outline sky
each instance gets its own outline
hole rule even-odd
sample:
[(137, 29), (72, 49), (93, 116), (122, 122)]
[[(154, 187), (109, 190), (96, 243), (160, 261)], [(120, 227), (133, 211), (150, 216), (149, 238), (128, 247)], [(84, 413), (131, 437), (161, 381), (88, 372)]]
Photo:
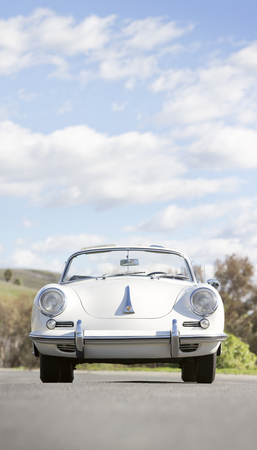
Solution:
[(42, 269), (60, 272), (70, 254), (87, 246), (106, 244), (163, 245), (185, 253), (199, 265), (204, 264), (208, 275), (212, 275), (214, 262), (234, 253), (247, 257), (257, 267), (257, 30), (256, 26), (257, 4), (255, 0), (141, 0), (126, 2), (118, 0), (74, 0), (70, 2), (39, 0), (0, 2), (0, 267)]

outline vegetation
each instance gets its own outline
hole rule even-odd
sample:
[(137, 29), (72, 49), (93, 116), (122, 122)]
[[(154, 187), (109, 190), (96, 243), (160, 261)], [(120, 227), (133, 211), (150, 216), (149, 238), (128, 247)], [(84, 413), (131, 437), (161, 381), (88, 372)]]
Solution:
[(10, 269), (6, 269), (8, 270), (5, 270), (4, 275), (5, 279), (7, 282), (10, 281), (11, 277), (12, 279), (12, 271)]
[[(17, 367), (21, 366), (29, 368), (37, 367), (39, 363), (37, 358), (32, 355), (32, 344), (28, 337), (31, 327), (31, 312), (34, 298), (38, 290), (46, 284), (58, 281), (60, 276), (51, 272), (14, 269), (13, 271), (0, 269), (0, 299), (0, 367)], [(6, 280), (6, 272), (15, 276), (14, 283), (10, 282), (10, 278)], [(25, 285), (21, 285), (21, 278), (23, 279)]]
[(215, 277), (220, 281), (220, 287), (219, 291), (224, 303), (225, 313), (225, 322), (226, 332), (234, 335), (239, 338), (244, 342), (249, 345), (251, 352), (257, 354), (257, 286), (254, 281), (254, 267), (247, 257), (241, 257), (234, 254), (230, 256), (227, 256), (223, 262), (218, 260), (215, 264)]
[(257, 371), (256, 363), (257, 359), (257, 356), (249, 350), (249, 345), (244, 343), (238, 338), (231, 334), (227, 337), (226, 341), (222, 345), (222, 349), (223, 353), (217, 360), (217, 368), (224, 369), (235, 369), (242, 370)]
[[(12, 269), (12, 276), (14, 280), (20, 280), (21, 285), (28, 287), (38, 290), (46, 284), (59, 282), (60, 278), (60, 274), (55, 273), (47, 271), (34, 270), (24, 269)], [(6, 281), (5, 276), (5, 269), (0, 269), (0, 281)]]
[(2, 367), (16, 367), (23, 366), (31, 368), (37, 366), (37, 359), (32, 356), (32, 346), (28, 336), (30, 331), (31, 311), (33, 303), (34, 293), (23, 290), (18, 296), (10, 295), (0, 296), (0, 360)]

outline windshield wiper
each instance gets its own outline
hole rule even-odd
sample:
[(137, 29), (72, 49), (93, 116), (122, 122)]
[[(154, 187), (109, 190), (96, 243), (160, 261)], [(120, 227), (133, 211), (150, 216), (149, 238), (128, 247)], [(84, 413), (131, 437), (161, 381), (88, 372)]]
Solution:
[(178, 275), (172, 274), (160, 274), (156, 277), (160, 278), (158, 277), (167, 278), (178, 279), (185, 280), (189, 280), (189, 277), (181, 274), (176, 274)]
[(160, 277), (165, 278), (174, 278), (178, 280), (190, 280), (188, 279), (190, 278), (185, 275), (180, 274), (176, 275), (172, 275), (172, 274), (167, 273), (164, 275), (159, 275)]
[(129, 275), (133, 275), (146, 273), (145, 271), (131, 272), (126, 271), (126, 272), (121, 273), (107, 274), (102, 275), (102, 278), (105, 279), (106, 277), (110, 277)]

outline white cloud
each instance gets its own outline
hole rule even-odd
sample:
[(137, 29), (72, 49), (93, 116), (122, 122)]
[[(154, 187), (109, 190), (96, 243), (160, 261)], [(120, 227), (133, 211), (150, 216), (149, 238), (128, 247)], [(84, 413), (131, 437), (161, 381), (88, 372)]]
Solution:
[(66, 113), (71, 111), (73, 109), (73, 105), (71, 101), (67, 101), (65, 102), (60, 107), (59, 109), (58, 107), (58, 114), (62, 115)]
[(208, 239), (239, 239), (243, 242), (247, 243), (249, 241), (257, 243), (257, 197), (249, 198), (241, 197), (227, 201), (204, 204), (200, 204), (186, 208), (173, 204), (169, 205), (168, 207), (136, 225), (126, 227), (126, 231), (145, 231), (155, 233), (169, 233), (175, 231), (181, 231), (182, 228), (188, 228), (188, 233), (193, 226), (197, 225), (202, 235)]
[(28, 67), (44, 63), (56, 64), (59, 65), (60, 61), (52, 59), (63, 56), (68, 57), (80, 54), (86, 54), (91, 51), (101, 48), (109, 41), (109, 28), (113, 24), (115, 17), (111, 15), (103, 19), (93, 15), (84, 19), (83, 21), (77, 24), (72, 16), (59, 16), (49, 9), (39, 8), (26, 17), (22, 16), (15, 17), (5, 20), (0, 20), (0, 73), (9, 74)]
[(37, 254), (50, 254), (52, 253), (57, 254), (60, 252), (65, 252), (67, 257), (70, 255), (66, 253), (72, 253), (81, 250), (81, 248), (88, 247), (95, 245), (100, 245), (105, 244), (106, 240), (105, 236), (101, 235), (94, 235), (82, 233), (76, 235), (72, 234), (66, 235), (62, 235), (48, 236), (45, 240), (38, 242), (34, 243), (30, 248)]
[(100, 65), (100, 69), (99, 71), (100, 77), (106, 80), (117, 80), (125, 78), (134, 78), (136, 77), (143, 80), (148, 78), (158, 71), (158, 59), (155, 55), (145, 56), (140, 55), (136, 56), (132, 55), (129, 57), (115, 55), (111, 56), (105, 59)]
[(155, 119), (157, 123), (161, 124), (170, 125), (176, 123), (181, 125), (190, 124), (201, 124), (210, 121), (223, 120), (227, 120), (231, 123), (241, 124), (241, 126), (255, 126), (257, 115), (257, 101), (256, 86), (257, 64), (257, 42), (253, 42), (242, 49), (232, 54), (225, 59), (215, 59), (209, 60), (208, 65), (193, 69), (189, 68), (177, 69), (170, 68), (161, 72), (159, 76), (151, 83), (151, 88), (154, 93), (164, 92), (168, 93), (167, 97), (160, 112), (156, 114)]
[(223, 192), (234, 192), (238, 187), (241, 181), (234, 177), (221, 179), (188, 179), (187, 174), (188, 169), (185, 159), (180, 157), (180, 151), (168, 137), (164, 138), (149, 132), (144, 133), (130, 132), (115, 136), (98, 133), (86, 126), (75, 126), (56, 131), (48, 135), (33, 133), (11, 122), (1, 122), (0, 127), (1, 150), (0, 155), (0, 195), (21, 196), (29, 197), (34, 203), (55, 206), (65, 206), (82, 203), (88, 203), (104, 207), (114, 206), (121, 204), (163, 202), (171, 199), (200, 197), (208, 193)]
[(256, 121), (257, 115), (257, 99), (254, 88), (257, 80), (246, 71), (244, 73), (237, 68), (224, 62), (221, 62), (205, 69), (198, 69), (194, 72), (188, 70), (178, 71), (169, 71), (163, 74), (151, 85), (154, 92), (169, 90), (173, 93), (164, 103), (162, 111), (156, 114), (155, 120), (159, 123), (169, 124), (174, 123), (191, 124), (213, 120), (229, 118), (242, 123), (251, 123)]
[(115, 112), (119, 112), (123, 111), (127, 103), (128, 102), (121, 103), (123, 104), (117, 104), (115, 101), (112, 105), (112, 110)]
[(220, 217), (227, 213), (229, 205), (229, 203), (225, 203), (221, 205), (207, 204), (187, 208), (183, 208), (173, 204), (164, 209), (164, 210), (157, 213), (151, 218), (140, 223), (134, 227), (127, 227), (127, 231), (137, 230), (135, 231), (142, 230), (154, 232), (171, 232), (175, 230), (179, 230), (183, 227), (189, 227), (197, 223), (203, 225), (215, 218)]
[[(78, 23), (72, 16), (62, 16), (49, 9), (39, 7), (28, 16), (19, 16), (0, 20), (0, 74), (7, 75), (37, 65), (51, 65), (55, 68), (51, 75), (63, 79), (79, 79), (83, 84), (98, 77), (108, 80), (126, 79), (135, 78), (143, 81), (158, 72), (158, 59), (166, 52), (177, 52), (180, 45), (173, 47), (168, 44), (193, 29), (193, 25), (178, 26), (175, 22), (168, 22), (158, 17), (150, 17), (140, 20), (129, 20), (119, 23), (116, 16), (112, 15), (101, 18), (93, 14)], [(71, 63), (73, 58), (81, 58), (76, 74), (76, 65)], [(128, 80), (131, 86), (132, 80)]]
[(27, 239), (21, 239), (17, 240), (16, 245), (20, 248), (16, 248), (14, 252), (4, 264), (12, 267), (33, 268), (51, 270), (59, 273), (63, 267), (65, 258), (66, 259), (73, 253), (80, 250), (82, 248), (87, 246), (100, 245), (106, 243), (106, 238), (102, 235), (81, 233), (77, 235), (70, 234), (50, 236), (41, 241), (30, 244)]
[(123, 35), (127, 38), (125, 42), (127, 46), (132, 47), (139, 49), (146, 50), (150, 50), (156, 46), (162, 45), (167, 43), (176, 38), (193, 29), (193, 25), (191, 24), (183, 28), (178, 27), (175, 22), (169, 22), (165, 24), (163, 23), (163, 19), (159, 17), (149, 17), (142, 20), (136, 20), (132, 22), (127, 26), (123, 30)]
[(232, 169), (236, 168), (243, 169), (253, 169), (257, 167), (257, 130), (241, 126), (236, 126), (226, 125), (220, 122), (216, 122), (199, 125), (193, 125), (184, 129), (183, 134), (183, 138), (191, 138), (194, 142), (187, 147), (190, 159), (194, 167), (218, 169)]
[(40, 268), (44, 266), (44, 262), (42, 258), (38, 257), (35, 253), (28, 249), (17, 249), (7, 262), (11, 267), (32, 268)]
[[(226, 255), (234, 253), (241, 255), (247, 255), (257, 267), (257, 197), (249, 198), (240, 197), (240, 198), (224, 202), (212, 204), (203, 204), (196, 206), (185, 208), (175, 205), (171, 205), (148, 219), (134, 226), (129, 226), (124, 230), (131, 233), (130, 242), (136, 235), (136, 240), (141, 243), (147, 243), (151, 242), (171, 248), (182, 251), (198, 263), (212, 265), (216, 259), (224, 259)], [(182, 233), (186, 238), (171, 239), (167, 236), (174, 236), (174, 232)], [(140, 236), (134, 234), (139, 232), (149, 233), (147, 235), (152, 237), (146, 239), (146, 235)], [(210, 273), (210, 266), (208, 270)]]
[(257, 73), (257, 42), (256, 40), (239, 51), (233, 54), (229, 57), (229, 62), (232, 64), (245, 71), (252, 73), (256, 75)]
[(36, 224), (36, 223), (28, 219), (24, 218), (23, 217), (23, 221), (22, 224), (23, 228), (31, 228), (35, 226)]
[(34, 100), (37, 96), (39, 94), (34, 93), (30, 93), (26, 92), (27, 91), (23, 88), (18, 90), (18, 95), (21, 100), (27, 101), (25, 102), (30, 102)]

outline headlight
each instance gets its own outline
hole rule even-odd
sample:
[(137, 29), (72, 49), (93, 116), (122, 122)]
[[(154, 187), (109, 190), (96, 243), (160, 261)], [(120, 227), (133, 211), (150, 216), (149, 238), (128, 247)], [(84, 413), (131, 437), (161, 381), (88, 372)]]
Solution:
[(44, 291), (41, 295), (39, 299), (38, 304), (40, 311), (44, 314), (48, 316), (54, 316), (60, 314), (65, 308), (66, 304), (66, 300), (65, 296), (63, 292), (56, 288), (49, 288)]
[(218, 305), (218, 301), (216, 296), (210, 289), (206, 288), (199, 288), (192, 293), (190, 297), (190, 304), (192, 309), (196, 314), (206, 316), (204, 315), (209, 315), (213, 313), (216, 309)]

